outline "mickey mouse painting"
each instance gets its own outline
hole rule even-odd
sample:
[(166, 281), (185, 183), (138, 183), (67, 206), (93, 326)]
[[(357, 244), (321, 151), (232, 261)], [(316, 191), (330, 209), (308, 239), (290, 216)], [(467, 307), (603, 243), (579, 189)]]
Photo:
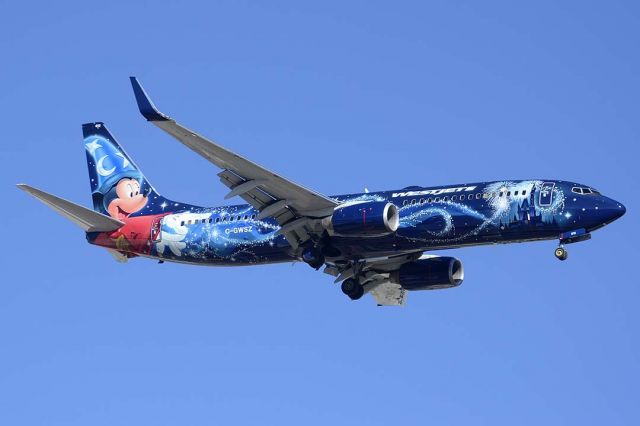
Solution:
[(140, 193), (140, 183), (137, 179), (125, 177), (119, 180), (117, 184), (110, 189), (104, 197), (103, 203), (106, 207), (109, 215), (120, 220), (127, 218), (131, 214), (140, 210), (146, 205), (148, 200), (146, 196)]
[(141, 190), (143, 178), (140, 172), (114, 143), (101, 135), (93, 135), (85, 139), (85, 146), (87, 150), (88, 163), (91, 179), (94, 207), (97, 210), (119, 220), (127, 219), (130, 215), (143, 209), (147, 205), (148, 197)]

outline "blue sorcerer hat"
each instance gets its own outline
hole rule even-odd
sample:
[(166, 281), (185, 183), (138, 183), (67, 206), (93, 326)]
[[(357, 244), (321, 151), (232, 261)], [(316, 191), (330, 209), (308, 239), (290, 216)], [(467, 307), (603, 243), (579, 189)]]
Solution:
[(91, 177), (92, 192), (95, 193), (105, 194), (120, 180), (124, 178), (130, 178), (142, 181), (142, 175), (130, 161), (126, 155), (113, 143), (108, 139), (101, 135), (89, 135), (84, 140)]

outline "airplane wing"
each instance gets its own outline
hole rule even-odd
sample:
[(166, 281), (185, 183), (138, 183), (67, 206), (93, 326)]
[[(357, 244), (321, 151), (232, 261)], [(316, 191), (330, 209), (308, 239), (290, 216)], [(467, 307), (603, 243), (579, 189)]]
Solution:
[(320, 232), (319, 223), (321, 218), (332, 214), (334, 208), (338, 205), (337, 201), (297, 184), (223, 147), (183, 126), (157, 109), (135, 77), (130, 77), (138, 106), (141, 113), (146, 119), (172, 136), (191, 149), (223, 170), (218, 175), (222, 183), (231, 189), (225, 198), (239, 196), (261, 212), (259, 218), (274, 217), (282, 227), (279, 233), (284, 235), (294, 248), (309, 238), (309, 233)]

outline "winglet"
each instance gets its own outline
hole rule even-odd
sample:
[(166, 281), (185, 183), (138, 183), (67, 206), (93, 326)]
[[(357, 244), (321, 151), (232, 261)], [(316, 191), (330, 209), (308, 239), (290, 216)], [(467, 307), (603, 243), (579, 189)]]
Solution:
[(136, 77), (132, 76), (130, 79), (140, 113), (149, 121), (167, 121), (171, 119), (159, 111), (155, 106), (141, 85), (138, 81)]

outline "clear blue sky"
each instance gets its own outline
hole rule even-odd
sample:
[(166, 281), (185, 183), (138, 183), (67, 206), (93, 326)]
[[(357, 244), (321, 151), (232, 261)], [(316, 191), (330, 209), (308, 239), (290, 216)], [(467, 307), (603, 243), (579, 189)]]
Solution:
[[(640, 9), (636, 2), (400, 2), (152, 2), (44, 2), (40, 4), (0, 1), (0, 178), (2, 235), (0, 301), (0, 425), (346, 424), (473, 424), (564, 425), (639, 424), (638, 385), (640, 381), (638, 227), (640, 58)], [(509, 178), (557, 178), (587, 183), (627, 205), (626, 217), (595, 234), (591, 241), (570, 246), (570, 259), (562, 264), (553, 257), (554, 242), (456, 250), (466, 267), (466, 281), (459, 289), (411, 294), (405, 309), (377, 308), (370, 298), (351, 303), (327, 276), (302, 264), (220, 269), (182, 266), (137, 259), (121, 266), (104, 251), (86, 244), (82, 231), (12, 186), (23, 181), (89, 206), (90, 198), (80, 124), (104, 120), (159, 191), (179, 200), (206, 205), (222, 204), (226, 188), (219, 184), (214, 167), (139, 117), (127, 76), (137, 75), (162, 109), (194, 129), (292, 179), (327, 194), (398, 188), (409, 185), (436, 185)]]

